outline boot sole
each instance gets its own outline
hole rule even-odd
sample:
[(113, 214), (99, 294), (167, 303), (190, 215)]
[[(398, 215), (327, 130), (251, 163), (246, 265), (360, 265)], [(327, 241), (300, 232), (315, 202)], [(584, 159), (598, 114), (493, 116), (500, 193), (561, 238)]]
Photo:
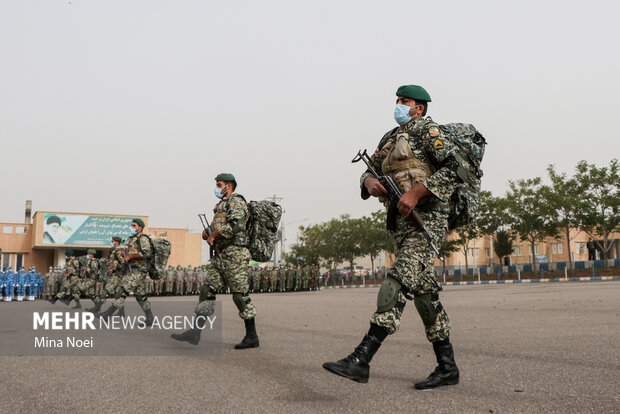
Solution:
[(259, 346), (259, 344), (254, 344), (256, 345), (245, 346), (241, 346), (235, 345), (234, 349), (241, 349), (258, 348)]
[(352, 376), (330, 366), (329, 363), (323, 363), (323, 368), (334, 374), (351, 380), (360, 383), (368, 383), (368, 377), (364, 377)]
[(170, 334), (171, 338), (181, 342), (186, 342), (193, 345), (198, 345), (199, 341), (195, 341), (179, 338), (175, 337), (174, 334)]
[(433, 389), (441, 386), (448, 385), (455, 385), (459, 383), (459, 379), (455, 379), (449, 380), (433, 386), (418, 386), (418, 384), (414, 385), (416, 389), (422, 390), (429, 389)]

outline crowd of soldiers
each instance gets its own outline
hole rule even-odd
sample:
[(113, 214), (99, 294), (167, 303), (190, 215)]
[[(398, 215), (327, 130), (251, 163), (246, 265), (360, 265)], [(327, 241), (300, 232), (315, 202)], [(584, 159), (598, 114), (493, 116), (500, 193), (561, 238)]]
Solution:
[(3, 302), (10, 302), (14, 300), (20, 302), (24, 300), (32, 301), (43, 294), (44, 284), (44, 279), (41, 274), (36, 271), (35, 267), (31, 267), (26, 271), (24, 267), (20, 267), (18, 271), (14, 272), (12, 267), (7, 267), (4, 271), (0, 272), (0, 295)]
[(250, 291), (255, 293), (264, 292), (274, 292), (307, 291), (318, 290), (320, 286), (320, 273), (318, 267), (314, 266), (302, 266), (282, 265), (284, 266), (265, 267), (253, 266), (249, 268), (249, 285)]
[[(76, 308), (80, 308), (79, 299), (83, 297), (88, 297), (96, 301), (105, 301), (105, 297), (114, 297), (116, 281), (109, 272), (112, 260), (108, 258), (96, 259), (93, 250), (90, 255), (74, 257), (69, 255), (65, 268), (50, 268), (48, 272), (43, 279), (42, 292), (45, 298), (58, 297), (72, 297), (76, 302)], [(267, 292), (282, 292), (319, 290), (320, 285), (320, 274), (317, 266), (296, 266), (288, 265), (260, 267), (256, 265), (249, 267), (249, 283), (250, 291), (254, 293)], [(152, 280), (149, 276), (145, 280), (145, 288), (147, 295), (152, 296), (191, 295), (198, 294), (206, 281), (207, 271), (207, 266), (187, 267), (178, 266), (168, 266), (163, 276), (157, 280)], [(217, 293), (228, 293), (224, 290)]]

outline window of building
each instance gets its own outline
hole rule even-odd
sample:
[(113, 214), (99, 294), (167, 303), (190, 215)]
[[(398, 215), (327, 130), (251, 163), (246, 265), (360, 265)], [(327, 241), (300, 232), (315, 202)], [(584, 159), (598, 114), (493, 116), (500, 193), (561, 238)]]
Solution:
[(486, 257), (490, 257), (490, 248), (485, 248), (485, 251)]
[(563, 244), (561, 243), (557, 243), (558, 245), (558, 254), (562, 254), (563, 252)]
[(552, 243), (552, 250), (553, 254), (557, 254), (557, 243)]
[(479, 248), (469, 248), (468, 251), (468, 257), (479, 257)]
[(585, 254), (586, 252), (586, 243), (584, 242), (576, 242), (576, 250), (578, 254)]
[(25, 234), (26, 232), (26, 227), (22, 226), (17, 226), (19, 227), (15, 227), (15, 233), (18, 234)]
[[(538, 244), (534, 245), (534, 255), (538, 255), (539, 251), (538, 245), (536, 245)], [(529, 245), (529, 252), (530, 256), (533, 255), (532, 252), (532, 247), (533, 246)]]
[(16, 257), (16, 264), (15, 269), (16, 271), (21, 267), (23, 266), (23, 254), (17, 254)]
[(4, 226), (3, 229), (3, 233), (6, 234), (12, 234), (13, 232), (13, 226)]
[(520, 244), (519, 246), (513, 246), (513, 255), (516, 256), (521, 256), (522, 252)]

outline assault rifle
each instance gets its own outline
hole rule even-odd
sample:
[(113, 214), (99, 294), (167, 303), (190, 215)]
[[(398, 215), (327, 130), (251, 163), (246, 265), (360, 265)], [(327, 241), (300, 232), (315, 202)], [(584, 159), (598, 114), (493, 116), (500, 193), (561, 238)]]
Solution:
[[(225, 268), (220, 249), (214, 245), (210, 247), (210, 259), (213, 259), (216, 255), (219, 260), (222, 270), (226, 271)], [(198, 216), (205, 231), (206, 230), (209, 237), (212, 233), (206, 214), (198, 214)]]
[[(367, 153), (367, 150), (362, 151), (360, 149), (352, 161), (352, 163), (356, 163), (362, 160), (367, 166), (369, 171), (375, 178), (379, 180), (382, 185), (387, 190), (391, 205), (395, 207), (403, 195), (402, 193), (391, 177), (386, 175), (383, 176), (379, 175), (373, 167), (371, 160)], [(432, 249), (440, 260), (444, 260), (437, 248), (433, 243), (431, 235), (426, 228), (422, 219), (418, 212), (414, 209), (405, 219), (411, 223), (416, 231), (420, 231), (423, 235)]]

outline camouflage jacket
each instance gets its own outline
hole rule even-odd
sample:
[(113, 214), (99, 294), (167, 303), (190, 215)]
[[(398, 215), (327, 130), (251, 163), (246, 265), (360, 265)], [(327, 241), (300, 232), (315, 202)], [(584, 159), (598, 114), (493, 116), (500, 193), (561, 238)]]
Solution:
[(75, 258), (68, 259), (65, 265), (65, 274), (67, 277), (75, 275), (77, 275), (79, 271), (80, 267), (79, 261)]
[(114, 274), (122, 273), (126, 266), (122, 254), (123, 248), (119, 247), (114, 247), (110, 253), (107, 263), (108, 268), (112, 269)]
[[(218, 203), (214, 209), (215, 215), (225, 213), (225, 223), (220, 227), (212, 230), (219, 230), (222, 237), (216, 240), (217, 245), (223, 248), (233, 245), (243, 247), (248, 246), (248, 238), (246, 234), (246, 227), (249, 216), (249, 210), (246, 200), (240, 194), (234, 193)], [(217, 221), (214, 217), (214, 223)]]
[(81, 276), (88, 278), (97, 280), (98, 278), (98, 274), (100, 269), (100, 265), (97, 259), (89, 259), (86, 266), (85, 265), (84, 274)]
[(133, 269), (142, 271), (146, 271), (147, 264), (147, 260), (150, 259), (153, 253), (151, 243), (146, 235), (139, 233), (127, 239), (127, 255), (140, 254), (142, 257), (138, 259), (133, 259), (128, 262), (128, 265)]
[[(429, 164), (433, 172), (421, 182), (432, 193), (424, 203), (420, 202), (417, 208), (426, 223), (432, 222), (431, 227), (443, 227), (443, 220), (447, 221), (449, 210), (449, 200), (458, 181), (456, 171), (458, 164), (454, 157), (458, 150), (450, 141), (445, 139), (443, 132), (430, 117), (421, 117), (405, 125), (390, 131), (384, 135), (371, 159), (374, 169), (381, 174), (382, 168), (382, 163), (386, 156), (385, 151), (381, 151), (390, 138), (396, 134), (405, 133), (409, 134), (407, 140), (414, 158), (423, 163)], [(397, 217), (398, 229), (395, 233), (401, 236), (415, 232), (413, 226), (409, 225), (399, 214)], [(361, 195), (364, 200), (371, 197), (363, 183), (367, 178), (373, 175), (367, 170), (360, 177)]]

